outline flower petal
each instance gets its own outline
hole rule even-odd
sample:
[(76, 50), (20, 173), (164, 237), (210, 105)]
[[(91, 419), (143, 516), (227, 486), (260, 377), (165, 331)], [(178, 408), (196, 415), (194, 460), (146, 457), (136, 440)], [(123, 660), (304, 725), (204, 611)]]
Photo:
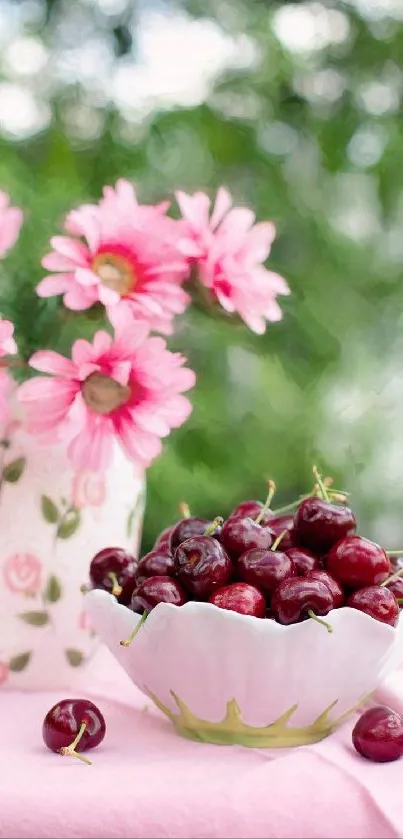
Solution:
[(70, 379), (75, 379), (77, 375), (77, 371), (74, 363), (58, 353), (50, 350), (49, 350), (35, 352), (29, 360), (30, 366), (39, 371)]
[(229, 192), (225, 188), (221, 187), (217, 193), (213, 211), (210, 220), (210, 226), (212, 230), (216, 229), (226, 214), (230, 209), (232, 205), (232, 198)]
[(47, 297), (65, 293), (71, 283), (71, 277), (65, 274), (57, 274), (55, 275), (49, 275), (39, 282), (36, 288), (36, 292), (39, 297)]

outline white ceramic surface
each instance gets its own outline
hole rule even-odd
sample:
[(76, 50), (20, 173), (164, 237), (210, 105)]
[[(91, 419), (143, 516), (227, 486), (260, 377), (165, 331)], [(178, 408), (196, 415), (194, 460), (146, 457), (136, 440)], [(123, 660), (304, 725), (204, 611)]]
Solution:
[(9, 438), (10, 443), (5, 446), (0, 443), (0, 688), (16, 689), (73, 688), (76, 682), (82, 681), (83, 671), (99, 642), (86, 610), (85, 596), (80, 592), (80, 585), (87, 580), (90, 560), (97, 551), (109, 545), (117, 545), (137, 552), (140, 538), (145, 492), (144, 474), (133, 466), (116, 447), (114, 463), (105, 476), (86, 472), (74, 473), (69, 465), (63, 448), (38, 446), (36, 441), (17, 428)]
[(333, 634), (312, 620), (286, 627), (269, 620), (261, 620), (218, 609), (211, 604), (191, 602), (180, 608), (162, 603), (152, 611), (129, 648), (120, 647), (119, 641), (127, 637), (139, 618), (105, 592), (95, 591), (87, 595), (91, 620), (102, 638), (137, 686), (146, 693), (152, 693), (173, 714), (178, 714), (178, 706), (172, 691), (198, 719), (217, 723), (223, 720), (231, 700), (235, 700), (243, 723), (254, 728), (268, 726), (294, 707), (290, 724), (294, 727), (312, 726), (317, 718), (328, 709), (327, 720), (330, 727), (378, 686), (391, 670), (403, 660), (403, 618), (396, 629), (385, 625), (354, 609), (344, 608), (332, 612), (325, 618), (333, 627)]

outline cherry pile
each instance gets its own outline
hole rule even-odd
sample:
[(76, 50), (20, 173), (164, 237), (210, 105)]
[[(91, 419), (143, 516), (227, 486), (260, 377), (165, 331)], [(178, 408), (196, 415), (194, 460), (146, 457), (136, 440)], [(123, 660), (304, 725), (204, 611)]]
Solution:
[(273, 482), (269, 482), (270, 491), (266, 503), (248, 500), (238, 504), (225, 521), (219, 516), (213, 521), (191, 515), (186, 505), (182, 505), (183, 518), (160, 534), (153, 548), (138, 561), (121, 549), (109, 548), (95, 555), (90, 567), (90, 583), (93, 588), (103, 588), (116, 596), (119, 601), (144, 617), (161, 602), (181, 606), (190, 600), (205, 601), (221, 608), (262, 619), (269, 619), (288, 625), (311, 618), (333, 630), (323, 619), (331, 610), (346, 606), (365, 612), (374, 619), (395, 627), (403, 597), (403, 568), (379, 545), (356, 533), (356, 518), (347, 503), (347, 494), (330, 488), (328, 479), (323, 480), (314, 468), (316, 483), (312, 493), (278, 512), (270, 510), (275, 488)]

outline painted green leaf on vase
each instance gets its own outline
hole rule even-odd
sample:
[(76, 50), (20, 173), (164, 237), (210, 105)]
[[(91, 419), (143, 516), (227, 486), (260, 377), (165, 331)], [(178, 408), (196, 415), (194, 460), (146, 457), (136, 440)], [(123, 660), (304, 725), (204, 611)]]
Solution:
[(82, 665), (84, 661), (84, 657), (83, 653), (79, 650), (74, 648), (69, 648), (64, 651), (69, 664), (73, 667), (78, 667)]
[(18, 655), (10, 659), (8, 666), (10, 671), (16, 673), (21, 672), (28, 666), (33, 652), (29, 651)]
[(57, 523), (60, 519), (60, 515), (57, 507), (51, 499), (45, 495), (41, 495), (41, 510), (43, 517), (48, 523), (53, 524)]
[(3, 470), (3, 480), (9, 483), (14, 483), (18, 482), (22, 475), (24, 471), (26, 464), (26, 457), (21, 457), (12, 461), (5, 466)]
[(45, 599), (50, 603), (56, 603), (60, 599), (62, 592), (61, 583), (55, 575), (51, 575), (48, 579), (46, 588), (45, 593)]
[(57, 537), (61, 539), (67, 539), (74, 535), (78, 529), (80, 525), (81, 520), (81, 516), (80, 511), (76, 508), (71, 508), (63, 517), (59, 524), (57, 531)]
[(28, 611), (19, 614), (19, 618), (29, 625), (37, 627), (42, 627), (49, 623), (49, 614), (45, 611)]

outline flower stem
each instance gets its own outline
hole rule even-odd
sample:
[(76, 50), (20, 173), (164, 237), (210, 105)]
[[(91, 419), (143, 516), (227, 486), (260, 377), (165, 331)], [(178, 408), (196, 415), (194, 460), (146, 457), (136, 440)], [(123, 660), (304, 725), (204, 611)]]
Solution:
[(67, 755), (76, 757), (88, 765), (92, 765), (92, 762), (87, 758), (78, 752), (76, 751), (76, 747), (79, 743), (86, 729), (87, 725), (85, 722), (82, 722), (78, 733), (72, 743), (67, 747), (62, 747), (60, 750), (60, 754), (64, 756), (68, 756)]
[(120, 641), (120, 645), (124, 647), (129, 647), (140, 629), (145, 622), (148, 616), (148, 612), (144, 611), (139, 621), (127, 639)]

